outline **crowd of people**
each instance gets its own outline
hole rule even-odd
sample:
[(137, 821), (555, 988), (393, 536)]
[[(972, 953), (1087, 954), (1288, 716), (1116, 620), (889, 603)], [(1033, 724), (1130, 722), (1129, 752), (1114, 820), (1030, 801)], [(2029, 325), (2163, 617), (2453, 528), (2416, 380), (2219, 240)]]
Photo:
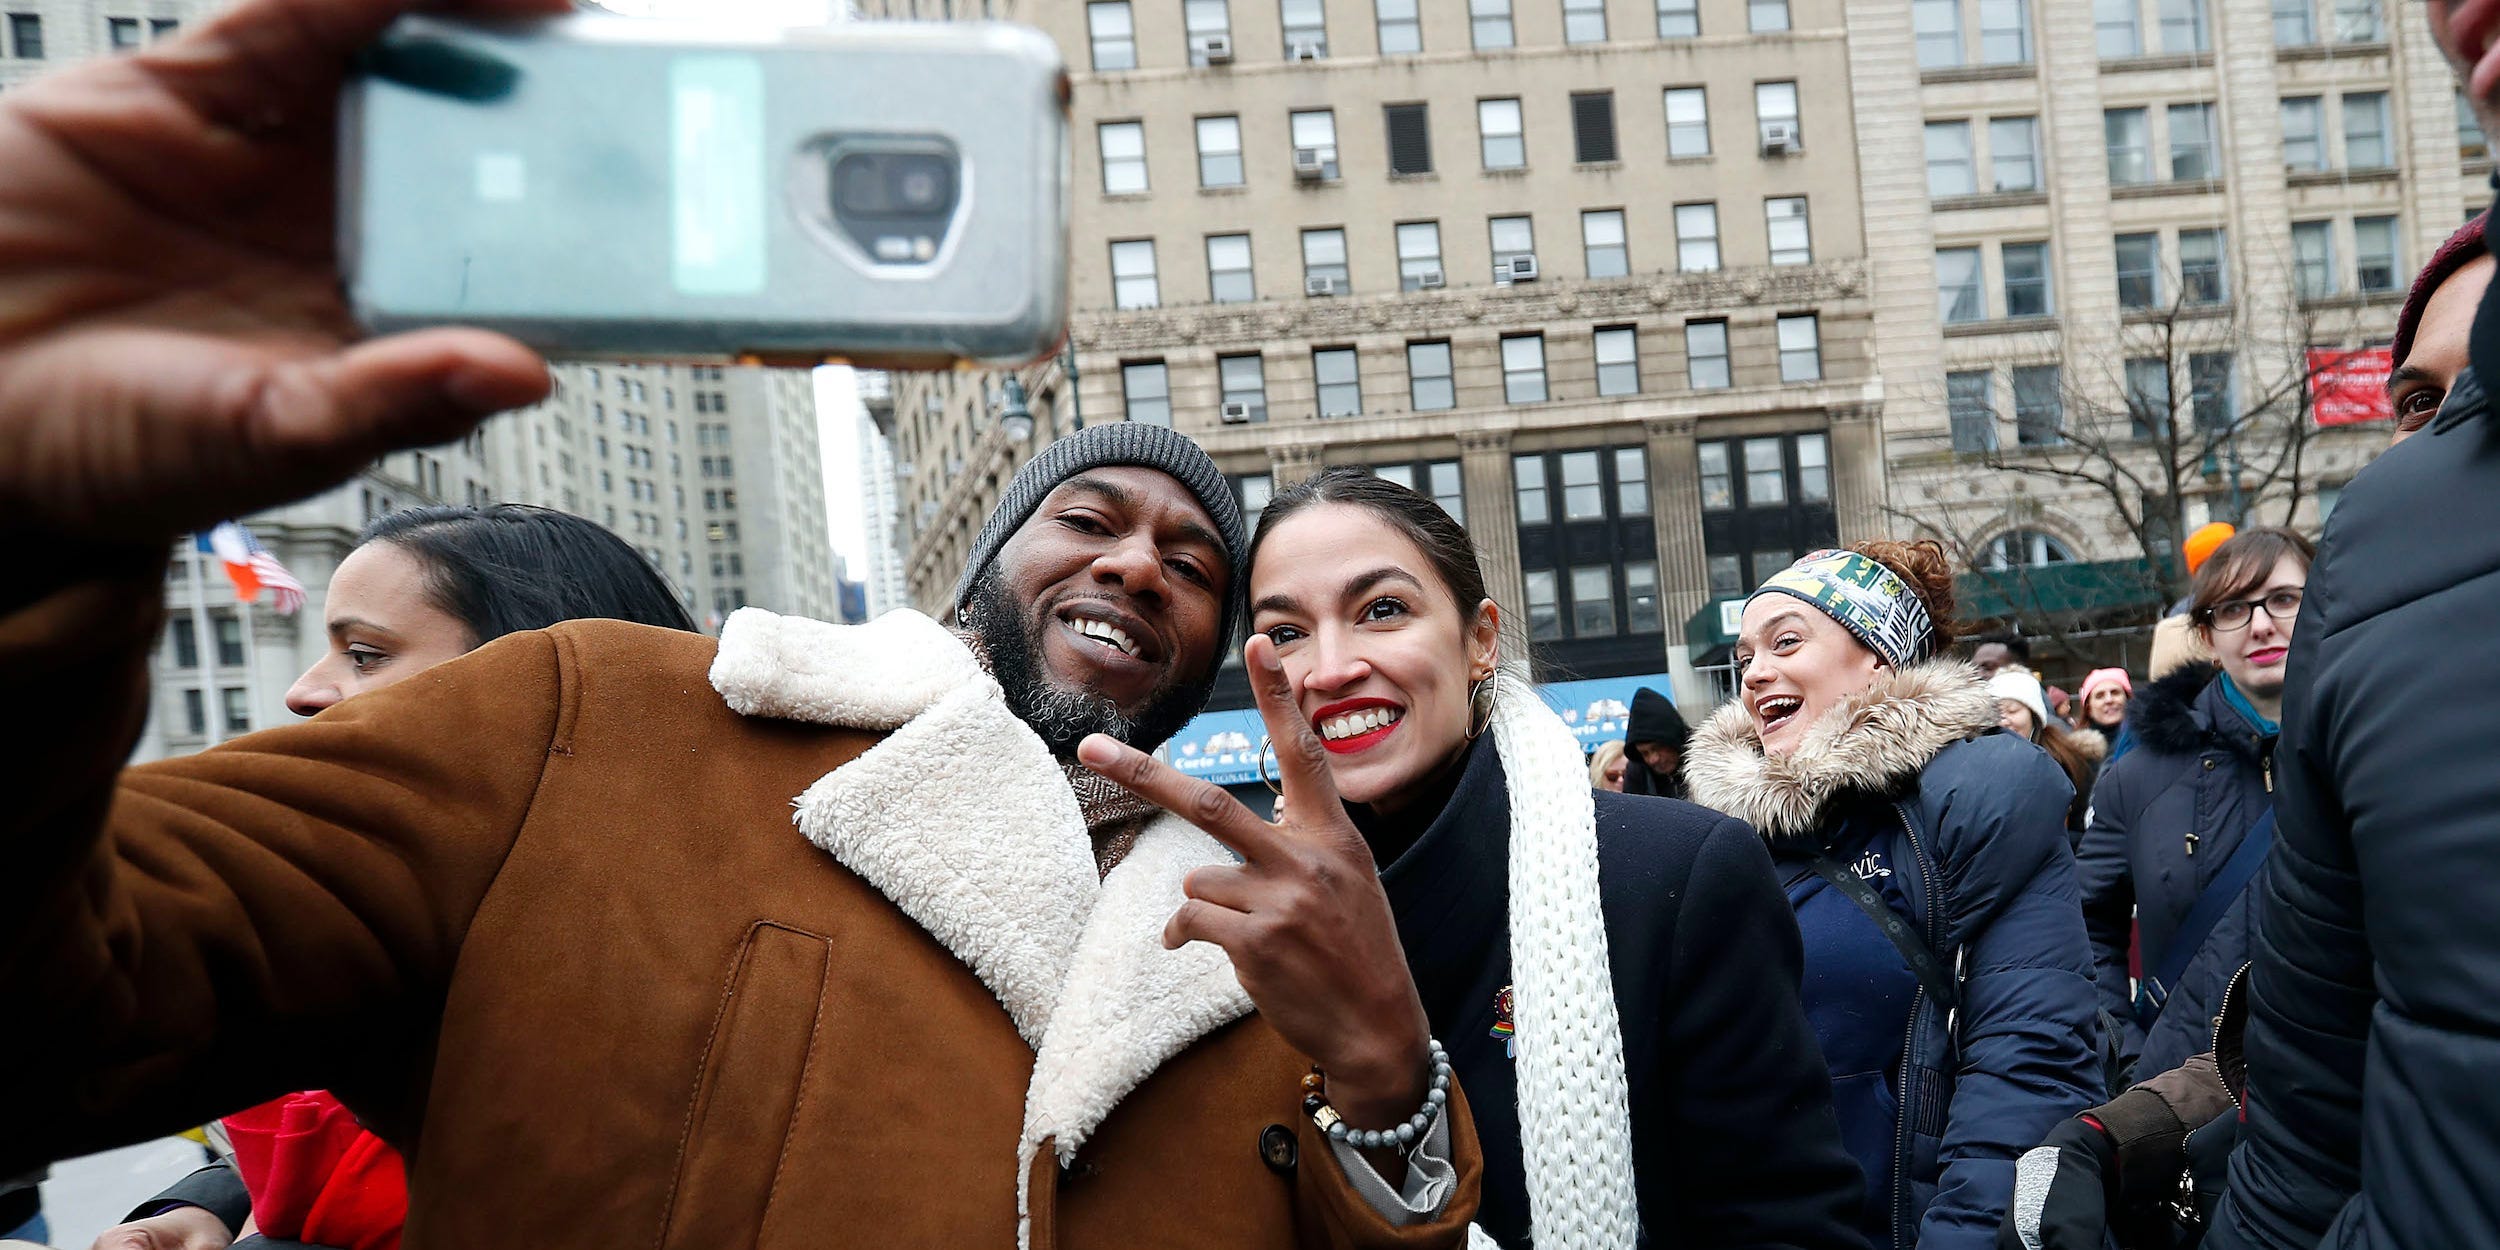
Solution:
[[(2490, 913), (2500, 776), (2467, 755), (2500, 721), (2464, 638), (2500, 610), (2489, 373), (2500, 360), (2482, 218), (2433, 256), (2405, 302), (2393, 350), (2397, 447), (2352, 482), (2322, 540), (2269, 526), (2191, 536), (2189, 590), (2144, 670), (2093, 668), (2070, 696), (2043, 681), (2020, 631), (1969, 637), (1936, 542), (1863, 541), (1797, 559), (1743, 602), (1733, 701), (1692, 722), (1654, 689), (1593, 757), (1531, 688), (1469, 534), (1428, 498), (1356, 470), (1329, 470), (1278, 492), (1251, 528), (1208, 454), (1171, 429), (1118, 422), (1051, 443), (1015, 474), (977, 538), (946, 613), (839, 627), (745, 608), (708, 640), (629, 545), (578, 517), (515, 506), (422, 509), (377, 520), (327, 590), (328, 652), (288, 694), (304, 720), (189, 757), (129, 768), (173, 535), (338, 481), (385, 448), (434, 443), (546, 392), (544, 365), (516, 342), (460, 329), (356, 341), (321, 237), (336, 85), (398, 0), (248, 0), (162, 51), (78, 67), (0, 98), (0, 527), (23, 559), (0, 607), (0, 689), (53, 727), (0, 759), (10, 810), (0, 980), (19, 1016), (0, 1038), (0, 1172), (208, 1121), (225, 1158), (134, 1209), (96, 1250), (776, 1244), (1375, 1247), (2292, 1248), (2500, 1246), (2500, 984)], [(1278, 762), (1273, 820), (1151, 754), (1202, 707), (1235, 638)], [(2427, 4), (2475, 106), (2500, 122), (2500, 4)], [(561, 0), (465, 0), (472, 14), (554, 12)]]

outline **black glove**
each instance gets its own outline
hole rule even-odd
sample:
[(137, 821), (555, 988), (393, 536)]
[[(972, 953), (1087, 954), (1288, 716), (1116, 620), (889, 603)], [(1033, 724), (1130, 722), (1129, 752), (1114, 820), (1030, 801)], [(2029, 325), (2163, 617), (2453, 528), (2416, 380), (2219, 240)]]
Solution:
[(2103, 1250), (2116, 1168), (2116, 1146), (2099, 1126), (2078, 1117), (2061, 1122), (2040, 1145), (2019, 1158), (2014, 1198), (1998, 1237), (1999, 1250)]

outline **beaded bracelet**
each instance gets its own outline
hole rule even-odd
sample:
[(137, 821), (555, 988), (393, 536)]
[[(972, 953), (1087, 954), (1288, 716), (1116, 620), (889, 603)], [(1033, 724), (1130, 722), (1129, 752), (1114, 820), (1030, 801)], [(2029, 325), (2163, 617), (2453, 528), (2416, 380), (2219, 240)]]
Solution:
[(1345, 1142), (1362, 1149), (1409, 1148), (1424, 1136), (1446, 1104), (1453, 1073), (1446, 1051), (1436, 1038), (1429, 1043), (1431, 1066), (1430, 1085), (1423, 1105), (1407, 1121), (1387, 1130), (1353, 1130), (1329, 1103), (1325, 1093), (1325, 1073), (1316, 1064), (1304, 1079), (1304, 1107), (1316, 1126), (1333, 1142)]

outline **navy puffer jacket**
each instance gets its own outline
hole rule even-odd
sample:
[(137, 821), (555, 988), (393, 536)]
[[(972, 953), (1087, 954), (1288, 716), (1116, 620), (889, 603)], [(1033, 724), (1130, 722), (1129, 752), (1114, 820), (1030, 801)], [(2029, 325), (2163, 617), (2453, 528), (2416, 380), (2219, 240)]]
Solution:
[(2483, 645), (2500, 613), (2500, 426), (2480, 379), (2500, 376), (2500, 284), (2485, 295), (2472, 335), (2472, 363), (2428, 429), (2386, 453), (2351, 482), (2327, 526), (2289, 659), (2282, 740), (2276, 757), (2279, 840), (2257, 885), (2264, 914), (2249, 978), (2247, 1125), (2210, 1245), (2219, 1248), (2500, 1247), (2500, 771), (2490, 756), (2500, 737), (2500, 657)]
[(2270, 805), (2270, 740), (2227, 701), (2216, 665), (2202, 664), (2181, 669), (2144, 688), (2128, 711), (2137, 747), (2105, 770), (2094, 791), (2091, 818), (2078, 852), (2086, 925), (2093, 943), (2101, 1002), (2120, 1024), (2122, 1054), (2142, 1077), (2168, 1071), (2210, 1047), (2211, 1020), (2231, 975), (2248, 959), (2245, 908), (2237, 904), (2217, 923), (2147, 1034), (2131, 1009), (2128, 964), (2131, 921), (2140, 927), (2150, 977), (2202, 892)]
[[(1895, 1058), (1890, 1088), (1894, 1111), (1874, 1123), (1871, 1103), (1843, 1113), (1842, 1136), (1865, 1169), (1895, 1181), (1869, 1210), (1870, 1240), (1900, 1250), (1987, 1250), (2013, 1197), (2015, 1160), (2058, 1123), (2105, 1097), (2091, 961), (2064, 819), (2073, 790), (2063, 770), (2037, 746), (1996, 730), (1997, 710), (1975, 668), (1939, 660), (1899, 671), (1824, 715), (1789, 757), (1766, 758), (1742, 704), (1724, 708), (1694, 735), (1685, 770), (1695, 801), (1746, 820), (1766, 837), (1784, 877), (1797, 884), (1814, 854), (1839, 850), (1849, 863), (1890, 865), (1883, 889), (1949, 967), (1965, 968), (1957, 1020), (1918, 989), (1887, 1001), (1907, 1002), (1906, 1016), (1883, 1017), (1808, 1001), (1818, 1020), (1856, 1019), (1851, 1037), (1817, 1036), (1827, 1052), (1859, 1051), (1880, 1041)], [(1819, 927), (1805, 936), (1810, 1001), (1818, 961), (1866, 963), (1868, 945), (1896, 983), (1907, 968), (1871, 923), (1850, 952), (1820, 944), (1844, 929)]]

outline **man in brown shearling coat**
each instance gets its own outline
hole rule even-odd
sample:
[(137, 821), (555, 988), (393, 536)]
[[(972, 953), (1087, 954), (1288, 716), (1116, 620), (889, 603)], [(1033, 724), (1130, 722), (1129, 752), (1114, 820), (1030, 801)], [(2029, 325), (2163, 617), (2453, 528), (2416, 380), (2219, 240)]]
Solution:
[[(1226, 844), (1067, 763), (1095, 731), (1149, 747), (1200, 703), (1231, 620), (1242, 525), (1212, 462), (1169, 431), (1116, 426), (1053, 445), (1022, 472), (979, 542), (949, 627), (909, 613), (851, 629), (742, 611), (719, 641), (594, 621), (514, 636), (312, 719), (175, 762), (120, 767), (143, 714), (167, 541), (192, 527), (321, 488), (388, 448), (437, 443), (546, 391), (543, 365), (508, 339), (451, 329), (352, 344), (327, 239), (332, 102), (341, 71), (405, 0), (248, 0), (180, 41), (40, 79), (0, 101), (0, 536), (23, 559), (0, 601), (0, 705), (47, 732), (0, 756), (0, 986), (14, 1018), (0, 1052), (0, 1172), (189, 1124), (299, 1087), (331, 1088), (410, 1160), (410, 1247), (1458, 1246), (1475, 1203), (1478, 1155), (1456, 1096), (1411, 1146), (1357, 1151), (1319, 1133), (1301, 1083), (1316, 1064), (1347, 1123), (1385, 1128), (1431, 1106), (1422, 1013), (1360, 836), (1324, 823), (1258, 833), (1256, 894), (1225, 946), (1166, 935), (1190, 868), (1235, 862)], [(562, 0), (471, 0), (470, 12), (552, 11)], [(1280, 721), (1280, 747), (1317, 747), (1303, 724)]]

